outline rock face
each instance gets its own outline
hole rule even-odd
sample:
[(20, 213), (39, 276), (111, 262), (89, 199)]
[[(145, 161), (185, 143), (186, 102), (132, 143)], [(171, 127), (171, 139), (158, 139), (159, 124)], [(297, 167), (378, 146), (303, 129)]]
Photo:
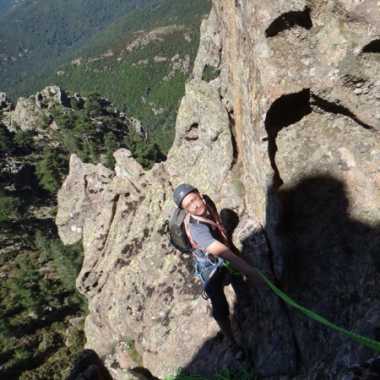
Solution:
[(40, 92), (35, 95), (35, 101), (36, 105), (40, 108), (47, 108), (49, 109), (55, 105), (70, 106), (70, 101), (66, 93), (57, 86), (48, 86)]
[[(172, 206), (171, 194), (177, 184), (184, 181), (192, 183), (215, 200), (219, 208), (230, 208), (240, 219), (234, 234), (235, 241), (252, 264), (275, 276), (293, 298), (338, 324), (375, 339), (380, 339), (380, 296), (378, 289), (380, 278), (380, 117), (379, 113), (380, 69), (380, 9), (375, 1), (294, 1), (261, 2), (250, 0), (215, 0), (208, 20), (203, 23), (201, 42), (192, 80), (188, 84), (178, 114), (175, 141), (166, 162), (157, 164), (146, 173), (125, 150), (117, 150), (115, 171), (83, 163), (75, 156), (71, 158), (69, 174), (58, 195), (59, 208), (56, 220), (62, 240), (67, 244), (83, 240), (85, 259), (77, 283), (78, 289), (89, 298), (90, 313), (86, 321), (87, 346), (104, 358), (113, 378), (122, 379), (128, 368), (144, 366), (155, 376), (162, 377), (175, 373), (179, 366), (193, 373), (209, 374), (234, 363), (225, 343), (216, 336), (218, 330), (191, 274), (190, 259), (177, 253), (168, 243), (167, 222)], [(236, 295), (227, 287), (233, 315), (241, 321), (243, 343), (250, 349), (249, 360), (254, 363), (257, 374), (274, 379), (345, 379), (350, 368), (371, 358), (372, 352), (287, 308), (266, 287), (251, 290), (251, 295)], [(217, 74), (207, 83), (205, 74), (210, 68)]]
[(12, 105), (7, 96), (6, 93), (2, 92), (0, 92), (0, 110), (4, 112), (5, 111), (9, 111), (11, 109)]
[(10, 129), (15, 131), (19, 128), (24, 131), (42, 131), (43, 120), (44, 114), (42, 110), (36, 105), (35, 99), (31, 98), (19, 98), (16, 105), (14, 112), (12, 114)]
[[(70, 107), (70, 98), (57, 86), (49, 86), (36, 94), (27, 98), (20, 97), (17, 102), (13, 111), (9, 104), (6, 110), (5, 117), (3, 121), (10, 131), (16, 131), (20, 129), (23, 131), (35, 131), (42, 135), (47, 135), (46, 129), (49, 125), (54, 129), (54, 125), (50, 125), (50, 120), (46, 111), (51, 109), (55, 105)], [(0, 104), (7, 104), (4, 92), (3, 98), (0, 93)]]

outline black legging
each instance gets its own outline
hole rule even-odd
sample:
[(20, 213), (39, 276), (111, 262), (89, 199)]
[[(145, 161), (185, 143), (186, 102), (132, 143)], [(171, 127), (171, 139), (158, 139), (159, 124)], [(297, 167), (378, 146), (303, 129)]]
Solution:
[(213, 276), (205, 288), (205, 292), (210, 299), (212, 306), (212, 315), (216, 321), (222, 321), (229, 317), (229, 306), (226, 297), (224, 293), (224, 286), (230, 282), (234, 289), (235, 293), (239, 296), (242, 292), (246, 293), (247, 287), (241, 275), (234, 275), (229, 272), (225, 267), (219, 269), (217, 273)]

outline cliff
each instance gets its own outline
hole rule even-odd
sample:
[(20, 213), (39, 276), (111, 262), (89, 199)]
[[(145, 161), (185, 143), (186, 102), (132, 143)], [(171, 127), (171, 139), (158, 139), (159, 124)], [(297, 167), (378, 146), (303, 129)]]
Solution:
[[(338, 324), (380, 340), (380, 295), (377, 288), (380, 278), (380, 113), (380, 58), (379, 54), (380, 10), (376, 1), (281, 1), (264, 3), (251, 0), (214, 0), (209, 19), (202, 24), (200, 46), (193, 73), (178, 112), (175, 141), (165, 162), (156, 164), (150, 171), (144, 171), (125, 148), (115, 152), (116, 165), (114, 170), (81, 162), (74, 154), (70, 161), (70, 172), (58, 194), (59, 207), (56, 222), (63, 242), (73, 243), (82, 239), (85, 252), (84, 263), (76, 285), (89, 301), (90, 313), (86, 320), (87, 346), (102, 356), (114, 379), (122, 379), (128, 368), (143, 366), (160, 378), (174, 373), (180, 366), (192, 373), (210, 374), (235, 363), (223, 341), (191, 274), (191, 261), (174, 250), (168, 242), (167, 221), (173, 206), (171, 195), (177, 183), (190, 182), (213, 198), (220, 209), (228, 209), (240, 218), (233, 237), (247, 259), (268, 273), (274, 274), (292, 297)], [(235, 317), (241, 321), (242, 336), (257, 374), (274, 379), (346, 379), (353, 365), (370, 359), (374, 353), (288, 309), (266, 288), (262, 287), (240, 297), (227, 289)]]

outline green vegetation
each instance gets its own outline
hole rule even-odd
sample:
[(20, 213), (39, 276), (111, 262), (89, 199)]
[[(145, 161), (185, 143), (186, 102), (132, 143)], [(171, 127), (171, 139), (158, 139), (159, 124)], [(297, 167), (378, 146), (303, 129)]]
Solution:
[(52, 117), (60, 127), (54, 138), (60, 142), (61, 150), (58, 155), (55, 149), (54, 154), (48, 149), (44, 150), (43, 159), (37, 164), (37, 174), (43, 188), (54, 192), (60, 185), (59, 179), (63, 176), (69, 154), (75, 153), (85, 162), (96, 163), (100, 162), (113, 170), (114, 162), (113, 152), (122, 147), (129, 149), (140, 164), (146, 168), (150, 168), (154, 162), (163, 161), (165, 157), (157, 143), (150, 139), (146, 140), (138, 134), (131, 125), (119, 118), (118, 114), (114, 112), (113, 107), (97, 94), (91, 94), (82, 109), (65, 109), (57, 106), (52, 112)]
[[(39, 90), (47, 85), (54, 83), (72, 92), (80, 92), (84, 97), (97, 92), (106, 97), (121, 110), (140, 120), (149, 137), (149, 142), (156, 143), (163, 155), (167, 153), (174, 139), (174, 126), (179, 102), (184, 94), (184, 84), (190, 73), (199, 44), (199, 29), (201, 18), (208, 14), (211, 5), (208, 0), (158, 0), (154, 2), (144, 3), (142, 7), (125, 13), (119, 9), (119, 17), (106, 24), (102, 30), (96, 33), (77, 49), (73, 49), (69, 58), (59, 54), (59, 60), (53, 64), (51, 69), (43, 70), (40, 75), (29, 75), (9, 89), (3, 80), (3, 90), (9, 90), (11, 95), (25, 95)], [(125, 48), (140, 38), (146, 38), (145, 43), (137, 44), (131, 51)], [(96, 12), (103, 12), (96, 8)], [(49, 57), (55, 54), (49, 53)]]
[(159, 162), (165, 159), (165, 157), (161, 151), (157, 143), (149, 141), (146, 141), (134, 131), (131, 131), (128, 136), (125, 137), (124, 141), (126, 145), (133, 154), (134, 158), (145, 168), (150, 168), (154, 162)]
[(0, 157), (9, 154), (26, 154), (31, 152), (34, 144), (33, 139), (34, 132), (30, 130), (25, 131), (18, 129), (16, 133), (10, 132), (0, 121)]
[[(0, 178), (1, 183), (0, 202), (0, 377), (28, 380), (65, 378), (75, 355), (84, 347), (83, 318), (87, 310), (86, 303), (74, 287), (82, 259), (81, 244), (67, 247), (60, 242), (53, 220), (56, 206), (56, 193), (68, 171), (68, 160), (71, 153), (77, 154), (84, 162), (101, 163), (110, 168), (114, 167), (113, 152), (120, 147), (128, 148), (143, 167), (150, 168), (154, 162), (164, 160), (173, 140), (176, 114), (198, 46), (200, 20), (209, 12), (209, 0), (108, 0), (92, 0), (90, 10), (88, 0), (25, 1), (6, 11), (9, 2), (0, 2), (0, 50), (5, 53), (0, 58), (0, 74), (1, 90), (14, 97), (29, 95), (52, 83), (57, 84), (73, 93), (80, 92), (85, 98), (71, 97), (69, 107), (56, 106), (46, 110), (40, 125), (44, 132), (24, 131), (14, 124), (15, 132), (10, 132), (1, 122), (3, 113), (0, 109)], [(145, 133), (139, 135), (127, 118), (121, 118), (114, 105), (127, 114), (140, 120)], [(140, 359), (132, 341), (127, 341), (127, 350), (138, 363)]]
[(165, 378), (165, 380), (256, 380), (257, 378), (251, 370), (245, 370), (233, 371), (228, 369), (226, 369), (217, 374), (212, 377), (205, 378), (204, 376), (194, 375), (187, 375), (181, 371), (176, 375)]
[[(87, 47), (78, 53), (82, 63), (66, 65), (59, 68), (60, 75), (55, 74), (49, 80), (72, 91), (79, 91), (84, 94), (99, 92), (105, 95), (119, 108), (127, 110), (128, 114), (141, 120), (143, 126), (148, 133), (150, 139), (166, 155), (174, 139), (174, 128), (176, 115), (180, 100), (184, 94), (184, 83), (189, 74), (198, 48), (199, 38), (199, 25), (201, 17), (209, 11), (209, 2), (201, 0), (191, 2), (166, 0), (149, 10), (137, 10), (125, 17), (118, 20), (90, 42)], [(126, 52), (126, 46), (142, 36), (141, 30), (145, 31), (144, 37), (153, 29), (149, 42)], [(112, 55), (102, 56), (106, 51), (112, 51)], [(156, 61), (159, 56), (163, 61)], [(151, 37), (155, 32), (157, 37)]]
[(66, 163), (62, 157), (56, 154), (54, 150), (46, 146), (43, 151), (43, 155), (41, 160), (37, 162), (36, 169), (37, 176), (40, 184), (42, 188), (52, 193), (56, 193), (61, 185), (61, 180), (63, 176), (63, 171)]
[[(68, 247), (63, 245), (59, 239), (52, 219), (56, 200), (55, 196), (68, 169), (68, 160), (71, 153), (76, 153), (85, 162), (102, 163), (113, 168), (114, 160), (112, 153), (120, 147), (128, 147), (143, 166), (149, 167), (155, 162), (165, 158), (156, 144), (139, 135), (127, 118), (119, 118), (119, 113), (109, 101), (97, 94), (92, 94), (85, 99), (70, 98), (72, 108), (57, 105), (45, 111), (43, 122), (43, 141), (37, 132), (23, 131), (19, 128), (13, 133), (0, 123), (0, 156), (4, 159), (0, 174), (3, 187), (0, 194), (0, 246), (5, 249), (0, 256), (0, 357), (2, 364), (0, 368), (0, 377), (19, 378), (23, 380), (60, 379), (68, 370), (75, 356), (83, 347), (83, 325), (72, 320), (82, 319), (87, 310), (86, 303), (76, 290), (75, 283), (82, 262), (82, 248), (80, 244)], [(40, 220), (38, 208), (42, 206), (51, 208), (51, 219), (44, 216)], [(14, 175), (4, 165), (10, 159), (18, 165)], [(128, 349), (132, 355), (137, 355), (132, 342), (128, 342)], [(59, 128), (49, 128), (53, 120)]]
[(142, 357), (137, 350), (135, 346), (135, 341), (132, 339), (127, 339), (126, 342), (126, 348), (128, 353), (130, 357), (137, 365), (142, 366), (143, 366), (143, 362)]
[(62, 284), (66, 290), (75, 292), (75, 281), (80, 269), (82, 261), (82, 247), (78, 244), (71, 246), (64, 246), (59, 239), (49, 239), (43, 235), (42, 231), (36, 231), (35, 244), (40, 253), (39, 261), (43, 266), (51, 263)]
[[(69, 58), (73, 52), (85, 44), (94, 34), (99, 33), (108, 25), (137, 7), (142, 7), (156, 3), (158, 1), (140, 0), (90, 0), (70, 0), (64, 1), (56, 0), (48, 1), (24, 1), (9, 9), (0, 13), (0, 33), (1, 37), (0, 46), (2, 64), (0, 68), (0, 82), (3, 90), (14, 96), (20, 96), (18, 89), (28, 90), (27, 93), (35, 92), (36, 88), (30, 92), (27, 82), (33, 82), (32, 77), (45, 72), (55, 67), (64, 60)], [(8, 5), (3, 4), (4, 9), (8, 8)]]
[(0, 356), (3, 364), (0, 370), (0, 376), (9, 377), (21, 375), (20, 379), (30, 380), (45, 379), (60, 379), (62, 370), (69, 368), (74, 356), (83, 349), (84, 341), (82, 319), (75, 324), (69, 321), (75, 317), (80, 317), (87, 309), (85, 301), (75, 290), (75, 280), (81, 264), (82, 256), (80, 245), (65, 248), (57, 237), (47, 236), (40, 230), (36, 235), (34, 248), (15, 253), (14, 261), (2, 260), (0, 264), (0, 272), (6, 271), (7, 275), (0, 284)]
[(0, 223), (3, 222), (8, 222), (17, 219), (19, 206), (19, 201), (17, 197), (6, 195), (6, 193), (2, 190), (0, 190)]
[(9, 152), (9, 148), (12, 142), (12, 135), (10, 131), (3, 125), (0, 122), (0, 155), (2, 155)]
[[(0, 157), (2, 161), (0, 168), (2, 188), (0, 192), (0, 359), (0, 377), (28, 380), (47, 379), (62, 379), (63, 374), (69, 369), (74, 358), (84, 347), (83, 318), (87, 310), (86, 301), (76, 292), (75, 281), (80, 269), (83, 255), (81, 245), (65, 246), (59, 240), (53, 219), (56, 192), (61, 184), (63, 176), (67, 173), (68, 152), (60, 144), (58, 132), (53, 130), (48, 143), (43, 140), (44, 150), (34, 136), (37, 132), (17, 130), (12, 133), (0, 123)], [(44, 212), (39, 220), (40, 207), (50, 209), (50, 218)]]

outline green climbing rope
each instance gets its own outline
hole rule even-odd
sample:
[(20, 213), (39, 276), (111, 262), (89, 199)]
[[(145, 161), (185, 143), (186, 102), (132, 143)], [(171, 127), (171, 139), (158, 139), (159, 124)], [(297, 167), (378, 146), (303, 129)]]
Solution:
[(224, 259), (223, 265), (230, 273), (231, 274), (237, 276), (241, 276), (241, 272), (233, 268), (229, 261), (225, 260)]
[(278, 288), (261, 272), (256, 268), (259, 275), (272, 290), (279, 297), (287, 304), (298, 310), (305, 315), (310, 318), (322, 324), (351, 338), (361, 344), (378, 352), (380, 352), (380, 342), (360, 335), (347, 330), (341, 327), (336, 325), (320, 315), (302, 306), (296, 302), (291, 298), (284, 292)]

